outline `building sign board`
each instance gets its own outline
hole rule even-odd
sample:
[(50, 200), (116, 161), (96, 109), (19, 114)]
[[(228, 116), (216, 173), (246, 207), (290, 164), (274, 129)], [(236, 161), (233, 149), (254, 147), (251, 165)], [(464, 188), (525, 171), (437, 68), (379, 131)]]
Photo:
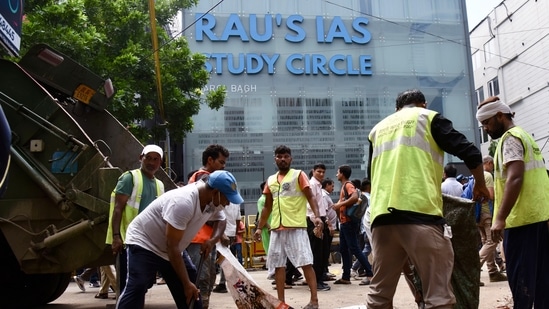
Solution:
[(5, 0), (0, 2), (0, 41), (10, 54), (19, 55), (21, 40), (21, 34), (23, 14), (23, 0)]

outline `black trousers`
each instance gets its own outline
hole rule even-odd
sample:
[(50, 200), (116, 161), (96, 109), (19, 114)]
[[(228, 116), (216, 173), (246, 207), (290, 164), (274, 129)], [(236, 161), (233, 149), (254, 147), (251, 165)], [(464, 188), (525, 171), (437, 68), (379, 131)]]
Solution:
[(320, 217), (323, 223), (323, 237), (319, 238), (314, 235), (314, 223), (307, 217), (307, 230), (309, 238), (311, 248), (313, 255), (313, 268), (315, 272), (317, 283), (323, 283), (324, 273), (328, 263), (328, 259), (330, 248), (331, 241), (331, 237), (329, 237), (329, 230), (327, 226), (325, 217)]

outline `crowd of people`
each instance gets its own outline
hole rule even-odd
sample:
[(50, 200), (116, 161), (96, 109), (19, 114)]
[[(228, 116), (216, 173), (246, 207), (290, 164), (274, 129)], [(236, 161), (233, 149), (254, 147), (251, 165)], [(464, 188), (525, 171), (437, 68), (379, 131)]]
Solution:
[[(549, 181), (540, 149), (530, 135), (513, 123), (513, 112), (495, 96), (479, 104), (477, 119), (492, 138), (499, 140), (494, 157), (481, 155), (481, 151), (453, 126), (451, 121), (436, 112), (427, 109), (424, 94), (415, 89), (401, 92), (396, 99), (396, 111), (375, 125), (368, 136), (369, 146), (367, 178), (353, 179), (350, 165), (340, 165), (335, 176), (341, 187), (338, 199), (332, 200), (335, 182), (326, 175), (326, 166), (320, 162), (312, 166), (310, 172), (292, 168), (292, 150), (283, 144), (274, 148), (274, 162), (278, 170), (260, 185), (262, 193), (257, 202), (258, 218), (253, 240), (262, 242), (266, 253), (266, 265), (280, 301), (285, 302), (285, 290), (300, 280), (310, 289), (310, 299), (305, 309), (319, 309), (318, 292), (331, 290), (330, 283), (349, 286), (354, 278), (370, 288), (365, 302), (369, 309), (391, 308), (395, 290), (403, 270), (413, 268), (421, 283), (421, 296), (417, 303), (425, 308), (452, 308), (457, 301), (450, 282), (454, 261), (451, 228), (443, 217), (442, 194), (465, 197), (476, 201), (475, 216), (479, 232), (479, 261), (486, 264), (491, 282), (509, 281), (515, 308), (549, 308), (548, 300), (542, 295), (549, 287), (549, 208), (546, 204)], [(106, 241), (117, 258), (115, 283), (109, 266), (100, 268), (105, 287), (95, 297), (104, 298), (110, 287), (120, 293), (116, 308), (143, 308), (147, 291), (160, 273), (168, 286), (178, 308), (208, 308), (212, 292), (227, 293), (227, 285), (222, 271), (216, 286), (215, 244), (219, 242), (234, 249), (233, 253), (241, 258), (242, 235), (245, 230), (239, 207), (243, 202), (233, 175), (224, 169), (230, 153), (225, 147), (215, 144), (204, 149), (201, 169), (190, 174), (188, 184), (165, 193), (162, 183), (153, 176), (162, 163), (162, 148), (147, 144), (140, 156), (141, 168), (123, 173), (112, 193), (110, 222)], [(338, 249), (342, 263), (341, 278), (336, 278), (327, 270), (334, 237), (339, 232)], [(460, 158), (472, 174), (470, 178), (458, 175), (455, 164), (443, 165), (445, 152)], [(368, 206), (362, 218), (358, 220), (350, 214), (351, 209), (366, 199)], [(505, 257), (505, 264), (497, 264), (498, 243), (502, 243), (501, 255)]]

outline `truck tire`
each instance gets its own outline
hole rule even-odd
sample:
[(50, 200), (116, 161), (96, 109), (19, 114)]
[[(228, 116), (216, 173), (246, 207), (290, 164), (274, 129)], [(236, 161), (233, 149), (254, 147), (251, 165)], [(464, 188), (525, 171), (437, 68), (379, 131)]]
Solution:
[(35, 274), (26, 274), (20, 270), (20, 267), (11, 250), (2, 232), (0, 232), (0, 258), (3, 262), (0, 265), (0, 292), (0, 296), (2, 307), (11, 308), (26, 308), (46, 304), (58, 298), (66, 289), (71, 279), (71, 273)]

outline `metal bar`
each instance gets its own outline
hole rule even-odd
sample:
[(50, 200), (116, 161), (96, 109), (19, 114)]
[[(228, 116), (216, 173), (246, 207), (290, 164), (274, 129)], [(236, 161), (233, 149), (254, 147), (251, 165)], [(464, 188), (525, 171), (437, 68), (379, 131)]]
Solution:
[(61, 203), (64, 199), (62, 193), (57, 190), (55, 185), (51, 183), (48, 179), (38, 172), (37, 171), (38, 169), (32, 166), (26, 161), (18, 150), (12, 146), (10, 148), (12, 154), (15, 161), (26, 173), (47, 195), (55, 204)]
[(93, 225), (93, 221), (87, 220), (79, 223), (71, 227), (66, 229), (47, 237), (41, 242), (33, 245), (33, 249), (38, 250), (46, 248), (52, 248), (66, 242), (71, 239), (92, 229)]
[(0, 101), (2, 102), (22, 116), (39, 126), (53, 135), (66, 142), (70, 141), (76, 144), (83, 149), (87, 149), (88, 145), (85, 144), (78, 140), (73, 136), (67, 133), (58, 127), (54, 125), (46, 119), (35, 113), (24, 105), (15, 101), (2, 92), (0, 92)]
[[(206, 257), (204, 253), (201, 253), (200, 255), (200, 259), (199, 264), (197, 269), (197, 273), (195, 285), (197, 285), (199, 280), (200, 274)], [(190, 302), (188, 307), (189, 309), (193, 309), (196, 301), (197, 300), (193, 297)], [(208, 257), (209, 259), (209, 256)]]

